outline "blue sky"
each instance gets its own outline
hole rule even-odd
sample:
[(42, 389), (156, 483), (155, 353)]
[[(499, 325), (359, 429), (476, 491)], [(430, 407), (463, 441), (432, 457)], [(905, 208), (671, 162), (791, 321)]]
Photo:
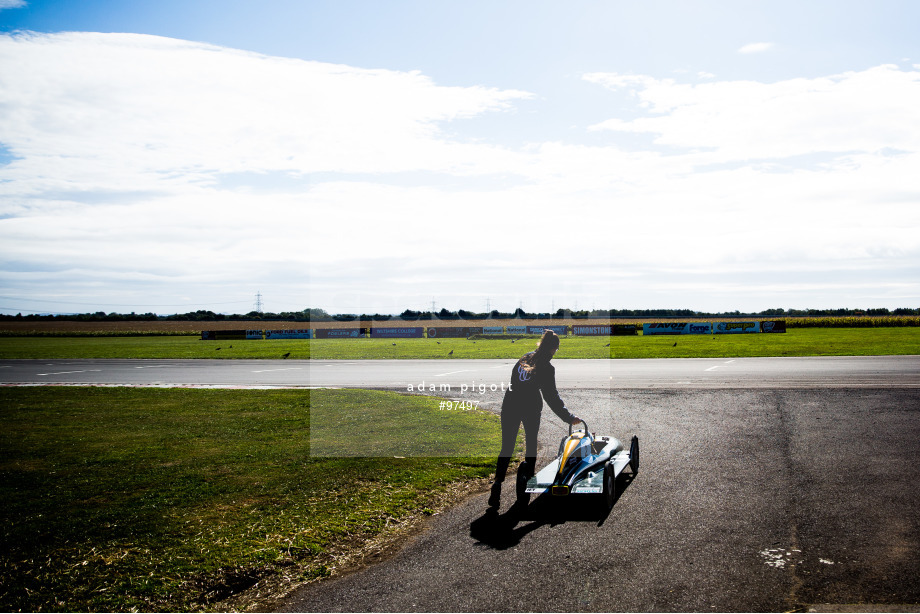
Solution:
[(0, 313), (115, 311), (249, 311), (260, 291), (267, 311), (298, 310), (312, 305), (334, 312), (399, 312), (406, 308), (437, 309), (675, 308), (715, 311), (799, 308), (920, 307), (920, 55), (916, 33), (920, 10), (916, 2), (372, 2), (0, 1)]

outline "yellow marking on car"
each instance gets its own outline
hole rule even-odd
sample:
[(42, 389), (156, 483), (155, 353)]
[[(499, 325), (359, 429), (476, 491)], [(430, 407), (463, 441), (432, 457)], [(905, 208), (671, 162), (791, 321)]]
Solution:
[(584, 437), (584, 434), (579, 435), (577, 434), (573, 434), (566, 443), (560, 461), (557, 475), (561, 475), (563, 471), (569, 456), (578, 446), (578, 445)]

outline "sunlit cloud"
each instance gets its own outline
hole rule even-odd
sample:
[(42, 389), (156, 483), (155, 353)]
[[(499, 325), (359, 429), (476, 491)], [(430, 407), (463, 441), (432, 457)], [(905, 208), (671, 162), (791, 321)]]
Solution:
[(442, 87), (420, 73), (359, 69), (346, 66), (270, 57), (208, 45), (133, 34), (72, 33), (56, 35), (20, 35), (0, 37), (0, 56), (4, 69), (0, 77), (0, 101), (8, 111), (0, 120), (0, 141), (21, 159), (6, 170), (16, 174), (19, 190), (54, 189), (160, 189), (180, 183), (208, 183), (221, 173), (282, 171), (291, 173), (334, 172), (391, 172), (410, 170), (462, 171), (477, 166), (477, 148), (447, 143), (438, 138), (440, 124), (488, 112), (509, 110), (512, 102), (529, 94), (478, 87)]
[(592, 126), (592, 130), (610, 130), (654, 135), (655, 144), (709, 152), (713, 162), (789, 157), (824, 152), (879, 152), (883, 151), (920, 152), (920, 104), (920, 70), (903, 70), (891, 65), (815, 79), (796, 79), (770, 83), (747, 81), (725, 81), (697, 84), (680, 83), (669, 79), (596, 73), (586, 75), (585, 79), (612, 89), (627, 89), (634, 92), (647, 114), (636, 119), (613, 118)]
[(749, 54), (762, 53), (768, 51), (774, 47), (773, 42), (757, 42), (753, 43), (747, 44), (738, 49), (738, 52), (742, 54)]
[[(0, 282), (11, 296), (34, 295), (57, 301), (88, 294), (136, 301), (220, 303), (243, 287), (296, 301), (288, 307), (373, 312), (426, 307), (435, 295), (457, 301), (451, 308), (481, 308), (486, 296), (497, 309), (547, 308), (554, 297), (589, 296), (600, 307), (686, 307), (715, 310), (738, 308), (726, 296), (770, 308), (770, 291), (790, 297), (810, 286), (844, 298), (847, 274), (861, 296), (908, 297), (920, 295), (909, 274), (920, 256), (920, 105), (920, 71), (886, 66), (822, 77), (773, 82), (725, 81), (700, 71), (692, 83), (640, 74), (589, 73), (584, 80), (628, 96), (583, 136), (562, 140), (531, 133), (521, 147), (466, 133), (467, 120), (516, 113), (524, 100), (541, 114), (554, 103), (545, 92), (443, 84), (417, 71), (374, 70), (263, 55), (199, 43), (135, 34), (64, 33), (0, 35)], [(693, 287), (706, 288), (709, 302), (689, 305), (680, 298)]]

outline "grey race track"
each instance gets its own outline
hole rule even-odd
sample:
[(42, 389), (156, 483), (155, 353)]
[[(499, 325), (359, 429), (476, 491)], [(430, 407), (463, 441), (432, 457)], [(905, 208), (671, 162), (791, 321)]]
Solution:
[[(872, 604), (870, 611), (885, 610), (880, 604), (920, 603), (920, 487), (920, 389), (886, 390), (842, 387), (817, 389), (689, 390), (588, 390), (563, 392), (564, 399), (597, 430), (625, 438), (637, 433), (641, 442), (641, 469), (605, 517), (589, 500), (538, 498), (520, 515), (510, 511), (511, 496), (506, 491), (500, 516), (486, 513), (486, 494), (476, 495), (438, 518), (394, 558), (342, 578), (311, 584), (294, 594), (282, 609), (291, 611), (787, 611), (819, 604)], [(565, 430), (552, 413), (544, 410), (540, 460), (547, 461)]]
[[(519, 515), (510, 510), (512, 495), (506, 491), (499, 515), (486, 514), (485, 494), (477, 494), (436, 518), (392, 558), (354, 573), (304, 586), (282, 604), (285, 611), (769, 611), (823, 609), (819, 604), (850, 604), (850, 609), (917, 611), (920, 600), (920, 395), (920, 357), (602, 361), (556, 361), (560, 391), (570, 408), (588, 420), (593, 430), (627, 439), (637, 433), (641, 442), (641, 467), (636, 479), (622, 481), (622, 492), (609, 514), (599, 513), (593, 500), (537, 498)], [(396, 389), (425, 382), (502, 384), (512, 361), (393, 361), (396, 365), (315, 361), (309, 364), (277, 361), (9, 361), (0, 363), (0, 384), (132, 383), (136, 385), (311, 386), (355, 385)], [(544, 411), (539, 461), (550, 459), (565, 426), (550, 412)], [(502, 393), (487, 390), (475, 400), (495, 410)], [(472, 399), (454, 389), (444, 395)]]
[[(451, 387), (453, 393), (471, 396), (483, 385), (498, 387), (508, 381), (512, 360), (369, 360), (363, 361), (271, 360), (0, 360), (0, 385), (60, 384), (243, 387), (370, 387), (406, 390), (410, 384), (415, 388), (420, 384)], [(920, 356), (882, 356), (878, 357), (821, 357), (787, 358), (593, 360), (556, 360), (559, 389), (636, 388), (776, 388), (840, 386), (886, 388), (920, 387)]]

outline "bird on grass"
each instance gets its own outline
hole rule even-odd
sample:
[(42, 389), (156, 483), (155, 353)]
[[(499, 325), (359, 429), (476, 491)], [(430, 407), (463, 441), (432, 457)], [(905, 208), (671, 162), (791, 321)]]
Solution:
[(392, 346), (396, 346), (396, 345), (395, 341), (393, 344), (392, 342)]
[(217, 351), (221, 350), (221, 347), (217, 347), (216, 350)]
[(448, 354), (449, 356), (453, 354), (453, 350), (451, 350)]
[(675, 342), (672, 347), (676, 347), (677, 346), (677, 342)]
[(609, 347), (610, 345), (610, 343), (609, 343), (604, 346), (605, 347)]
[(282, 356), (283, 359), (287, 359), (290, 355), (292, 353), (288, 352)]

